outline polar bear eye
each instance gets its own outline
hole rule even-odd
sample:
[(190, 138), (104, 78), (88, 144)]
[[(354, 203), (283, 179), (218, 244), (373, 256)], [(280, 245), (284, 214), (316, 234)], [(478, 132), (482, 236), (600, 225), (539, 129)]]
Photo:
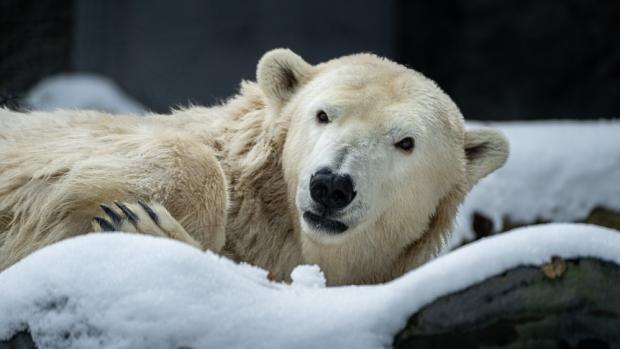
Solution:
[(415, 145), (414, 139), (411, 137), (406, 137), (401, 140), (395, 144), (396, 147), (406, 152), (412, 152), (413, 149)]
[(329, 119), (326, 113), (322, 110), (321, 110), (317, 113), (316, 117), (318, 122), (324, 124), (329, 123)]

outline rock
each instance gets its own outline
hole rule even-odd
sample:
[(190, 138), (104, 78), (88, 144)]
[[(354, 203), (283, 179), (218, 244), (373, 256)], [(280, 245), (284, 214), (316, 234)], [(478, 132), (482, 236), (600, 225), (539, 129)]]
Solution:
[(483, 347), (506, 348), (620, 348), (620, 265), (595, 259), (563, 260), (557, 257), (544, 267), (526, 266), (516, 268), (463, 290), (440, 298), (411, 316), (405, 328), (395, 336), (394, 348), (479, 348)]
[(492, 235), (494, 230), (494, 225), (492, 220), (476, 210), (472, 215), (472, 229), (475, 234), (475, 240)]
[(27, 330), (23, 330), (18, 332), (10, 338), (6, 340), (0, 340), (0, 349), (35, 349), (37, 348), (35, 344), (29, 331)]
[[(508, 217), (504, 217), (501, 231), (496, 231), (494, 225), (493, 220), (480, 211), (475, 211), (472, 215), (471, 222), (473, 231), (475, 235), (474, 241), (495, 234), (508, 231), (516, 228), (533, 225), (540, 224), (550, 223), (550, 221), (538, 218), (530, 222), (515, 221)], [(603, 207), (595, 207), (585, 219), (575, 221), (575, 223), (587, 223), (620, 230), (620, 213), (616, 211)]]
[[(613, 210), (602, 207), (594, 207), (585, 219), (576, 221), (576, 223), (586, 223), (593, 224), (618, 230), (620, 230), (620, 213)], [(519, 227), (537, 224), (550, 223), (548, 221), (538, 218), (532, 222), (521, 222), (513, 221), (508, 217), (504, 217), (502, 231), (507, 231)]]
[(620, 213), (603, 207), (595, 207), (588, 216), (583, 222), (598, 225), (615, 229), (620, 230)]

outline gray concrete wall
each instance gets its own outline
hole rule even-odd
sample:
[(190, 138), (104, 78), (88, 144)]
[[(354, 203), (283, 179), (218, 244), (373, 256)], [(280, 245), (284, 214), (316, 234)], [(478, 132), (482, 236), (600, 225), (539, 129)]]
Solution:
[(368, 51), (391, 57), (395, 57), (397, 44), (396, 1), (379, 2), (366, 0), (349, 3), (320, 0), (310, 2), (269, 0), (261, 1), (212, 1), (188, 0), (179, 2), (138, 0), (128, 1), (119, 0), (101, 1), (77, 0), (77, 7), (74, 63), (77, 70), (102, 73), (114, 79), (133, 96), (157, 111), (167, 111), (172, 105), (186, 105), (190, 102), (208, 104), (231, 95), (236, 89), (241, 79), (254, 79), (256, 62), (265, 51), (277, 47), (289, 47), (312, 63), (349, 53)]

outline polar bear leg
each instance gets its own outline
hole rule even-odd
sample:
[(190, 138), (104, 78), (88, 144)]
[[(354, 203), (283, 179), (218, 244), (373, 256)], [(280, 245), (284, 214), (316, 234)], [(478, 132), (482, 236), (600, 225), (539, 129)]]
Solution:
[[(128, 202), (144, 201), (161, 203), (175, 220), (162, 218), (162, 222), (176, 221), (185, 229), (166, 229), (161, 233), (173, 238), (219, 252), (224, 245), (227, 202), (226, 180), (222, 169), (212, 150), (201, 140), (179, 130), (158, 127), (138, 128), (133, 125), (115, 134), (106, 131), (101, 137), (92, 130), (96, 126), (89, 126), (84, 130), (53, 129), (37, 138), (26, 139), (21, 143), (8, 143), (0, 154), (0, 214), (0, 271), (36, 250), (60, 240), (92, 231), (91, 220), (101, 213), (100, 204), (118, 200)], [(77, 135), (93, 135), (82, 141), (58, 142), (53, 139), (65, 137), (70, 131)]]

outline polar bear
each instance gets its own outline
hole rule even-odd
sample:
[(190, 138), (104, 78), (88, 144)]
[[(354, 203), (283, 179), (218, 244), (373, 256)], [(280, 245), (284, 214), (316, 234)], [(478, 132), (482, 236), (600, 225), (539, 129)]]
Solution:
[(429, 260), (438, 252), (451, 229), (459, 203), (476, 182), (505, 163), (508, 152), (507, 140), (496, 130), (487, 128), (466, 130), (458, 107), (434, 82), (415, 71), (373, 54), (356, 54), (335, 59), (313, 66), (288, 49), (276, 49), (265, 54), (257, 65), (257, 82), (243, 82), (239, 94), (221, 105), (209, 108), (192, 107), (165, 115), (129, 116), (87, 111), (68, 111), (20, 113), (2, 109), (0, 114), (0, 271), (37, 249), (62, 239), (96, 230), (113, 230), (165, 236), (270, 270), (276, 280), (288, 280), (291, 270), (299, 264), (319, 264), (330, 285), (376, 283), (388, 281)]

